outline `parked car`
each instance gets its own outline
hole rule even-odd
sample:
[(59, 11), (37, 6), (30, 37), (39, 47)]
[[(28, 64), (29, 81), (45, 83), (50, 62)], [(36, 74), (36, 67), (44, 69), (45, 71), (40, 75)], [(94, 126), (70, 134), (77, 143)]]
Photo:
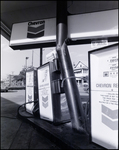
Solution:
[(1, 83), (0, 91), (7, 92), (8, 92), (8, 88), (9, 89), (7, 85), (6, 86), (5, 81), (0, 81)]
[(83, 90), (89, 93), (89, 84), (87, 83), (83, 83)]

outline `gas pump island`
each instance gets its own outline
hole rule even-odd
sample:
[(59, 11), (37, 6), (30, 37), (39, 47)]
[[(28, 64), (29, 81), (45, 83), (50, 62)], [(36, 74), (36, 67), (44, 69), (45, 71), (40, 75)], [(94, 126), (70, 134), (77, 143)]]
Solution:
[[(49, 47), (56, 46), (57, 57), (51, 61), (39, 66), (38, 68), (29, 70), (26, 71), (26, 103), (29, 103), (26, 106), (26, 111), (32, 114), (35, 107), (38, 111), (39, 115), (39, 119), (47, 120), (55, 124), (59, 124), (64, 123), (71, 121), (72, 129), (76, 130), (79, 133), (90, 134), (92, 135), (92, 141), (107, 148), (109, 148), (108, 142), (112, 139), (107, 139), (107, 141), (103, 140), (101, 144), (98, 139), (99, 137), (95, 133), (94, 127), (93, 117), (94, 113), (91, 110), (92, 120), (91, 124), (93, 129), (89, 133), (87, 129), (87, 118), (84, 112), (82, 104), (80, 99), (80, 95), (79, 91), (73, 70), (72, 65), (67, 46), (68, 42), (72, 42), (72, 38), (77, 39), (78, 30), (80, 36), (80, 31), (76, 28), (71, 27), (72, 21), (74, 26), (74, 20), (78, 21), (77, 17), (81, 18), (80, 15), (74, 16), (67, 16), (67, 3), (64, 1), (58, 1), (57, 4), (57, 18), (45, 19), (15, 24), (13, 24), (10, 45), (14, 50), (21, 49), (21, 50), (28, 49), (37, 48), (41, 48), (41, 52), (43, 47)], [(75, 28), (77, 33), (74, 37), (68, 36), (71, 40), (67, 39), (67, 35), (71, 35)], [(106, 111), (106, 109), (112, 109), (102, 104), (102, 111)], [(114, 148), (118, 147), (117, 140), (115, 143), (109, 144)], [(117, 133), (118, 129), (116, 128), (114, 132), (114, 138), (117, 138)], [(95, 92), (90, 88), (92, 90), (89, 94), (94, 96)], [(107, 124), (107, 120), (106, 123), (103, 115), (103, 125)], [(115, 32), (114, 35), (104, 35), (103, 37), (115, 36)], [(115, 111), (118, 111), (117, 107), (114, 107)], [(92, 87), (92, 80), (90, 80), (90, 84)], [(95, 32), (97, 39), (98, 37), (97, 32)], [(100, 22), (102, 23), (105, 22), (105, 19)], [(67, 29), (67, 25), (70, 25), (69, 29)], [(115, 79), (115, 83), (117, 86), (117, 82), (115, 77)], [(93, 103), (92, 101), (91, 108), (92, 110)], [(116, 52), (115, 53), (115, 57), (117, 57)], [(66, 22), (68, 17), (68, 23)], [(91, 96), (90, 98), (91, 100), (93, 101)], [(42, 61), (42, 56), (40, 58)], [(61, 86), (63, 83), (63, 87)], [(91, 71), (90, 74), (91, 77)]]
[[(41, 119), (47, 120), (53, 122), (54, 124), (58, 124), (70, 121), (70, 116), (67, 103), (65, 94), (63, 88), (61, 88), (61, 74), (59, 69), (58, 60), (54, 58), (53, 62), (49, 62), (36, 69), (31, 69), (27, 71), (26, 72), (26, 103), (28, 103), (26, 106), (26, 111), (32, 114), (33, 114), (36, 109), (38, 109), (39, 113)], [(37, 102), (39, 99), (39, 108)]]

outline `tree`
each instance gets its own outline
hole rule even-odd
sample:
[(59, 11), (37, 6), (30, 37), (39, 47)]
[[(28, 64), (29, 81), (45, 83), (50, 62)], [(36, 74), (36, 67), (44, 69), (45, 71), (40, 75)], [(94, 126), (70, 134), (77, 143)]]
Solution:
[(26, 71), (31, 69), (35, 69), (34, 68), (33, 66), (29, 66), (26, 70), (26, 67), (25, 67), (20, 71), (19, 75), (19, 79), (23, 79), (22, 80), (24, 83), (25, 86), (26, 82)]
[(19, 76), (22, 80), (25, 86), (26, 82), (26, 68), (25, 67), (20, 71)]

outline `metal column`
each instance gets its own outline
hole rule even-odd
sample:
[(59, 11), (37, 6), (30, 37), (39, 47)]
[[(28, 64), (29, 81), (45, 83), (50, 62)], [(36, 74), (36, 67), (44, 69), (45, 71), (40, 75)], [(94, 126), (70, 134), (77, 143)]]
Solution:
[(57, 8), (56, 33), (56, 49), (59, 61), (60, 68), (63, 80), (64, 80), (64, 85), (63, 83), (65, 93), (66, 95), (68, 105), (71, 118), (72, 126), (73, 129), (80, 132), (86, 132), (85, 127), (86, 120), (82, 105), (80, 98), (80, 96), (76, 80), (75, 78), (73, 69), (70, 57), (67, 46), (67, 1), (57, 1)]
[(40, 66), (42, 66), (42, 54), (43, 50), (41, 46), (40, 51)]

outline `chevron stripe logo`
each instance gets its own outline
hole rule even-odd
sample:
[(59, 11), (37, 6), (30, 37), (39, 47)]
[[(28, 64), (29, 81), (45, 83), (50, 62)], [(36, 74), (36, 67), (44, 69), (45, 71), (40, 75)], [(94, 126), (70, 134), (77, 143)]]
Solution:
[(28, 25), (27, 38), (36, 38), (44, 36), (44, 35), (45, 21), (39, 21), (35, 22), (29, 22)]
[(42, 97), (42, 101), (45, 102), (49, 101), (48, 100), (48, 95), (47, 97), (43, 98), (45, 97)]
[(42, 106), (45, 108), (49, 107), (48, 106), (48, 95), (47, 97), (43, 98), (45, 97), (42, 97)]
[(102, 106), (102, 114), (103, 112), (102, 117), (102, 123), (103, 123), (111, 129), (114, 130), (118, 130), (118, 120), (115, 121), (114, 119), (118, 119), (118, 110), (116, 109), (117, 110), (112, 110), (109, 108), (103, 105)]
[(45, 108), (49, 107), (48, 106), (48, 101), (47, 103), (43, 103), (42, 101), (42, 106)]
[(113, 121), (103, 115), (102, 116), (102, 123), (103, 123), (111, 129), (114, 130), (118, 130), (118, 121)]

